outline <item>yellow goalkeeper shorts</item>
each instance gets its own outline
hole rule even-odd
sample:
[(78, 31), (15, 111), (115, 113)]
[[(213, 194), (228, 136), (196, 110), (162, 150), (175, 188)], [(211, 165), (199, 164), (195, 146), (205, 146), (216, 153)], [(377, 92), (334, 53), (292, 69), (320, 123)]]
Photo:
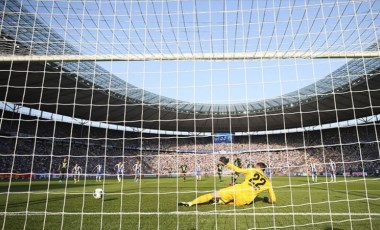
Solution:
[(242, 184), (238, 184), (233, 186), (222, 189), (218, 191), (221, 200), (225, 203), (229, 203), (233, 201), (234, 205), (239, 206), (241, 206), (251, 204), (254, 199), (257, 195), (256, 191), (250, 186)]

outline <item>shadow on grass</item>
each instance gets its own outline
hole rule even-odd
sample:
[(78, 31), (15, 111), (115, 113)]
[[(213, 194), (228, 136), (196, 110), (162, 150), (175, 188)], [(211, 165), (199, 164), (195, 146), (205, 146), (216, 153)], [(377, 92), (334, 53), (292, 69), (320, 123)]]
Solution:
[[(253, 202), (250, 202), (252, 203), (246, 205), (246, 206), (251, 205), (254, 203), (261, 202), (263, 202), (264, 198), (260, 197), (256, 197)], [(217, 204), (217, 200), (220, 200), (218, 199), (214, 199), (210, 200), (210, 201), (211, 202), (199, 204), (197, 205), (207, 205), (214, 204), (216, 202)], [(233, 201), (231, 201), (231, 202), (223, 204), (224, 205), (233, 205)], [(178, 204), (181, 206), (183, 205)]]
[(343, 229), (329, 226), (329, 227), (324, 228), (324, 230), (343, 230)]
[(116, 200), (120, 199), (118, 198), (104, 198), (104, 202)]

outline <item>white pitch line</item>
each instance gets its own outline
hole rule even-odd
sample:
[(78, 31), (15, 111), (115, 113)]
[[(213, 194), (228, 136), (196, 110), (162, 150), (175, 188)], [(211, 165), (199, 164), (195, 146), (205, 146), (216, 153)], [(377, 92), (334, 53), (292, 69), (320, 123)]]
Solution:
[(75, 212), (37, 212), (29, 211), (27, 212), (0, 212), (0, 215), (14, 216), (27, 215), (52, 215), (192, 215), (190, 214), (199, 215), (210, 215), (241, 216), (269, 216), (267, 215), (286, 216), (292, 215), (301, 216), (365, 216), (380, 217), (380, 213), (320, 213), (309, 213), (311, 212), (293, 213), (289, 212), (283, 213), (272, 212), (254, 213), (241, 213), (237, 212), (237, 213), (233, 212), (229, 213), (207, 212), (199, 212), (194, 211), (184, 212), (103, 212), (105, 213), (97, 212), (85, 212), (81, 213)]

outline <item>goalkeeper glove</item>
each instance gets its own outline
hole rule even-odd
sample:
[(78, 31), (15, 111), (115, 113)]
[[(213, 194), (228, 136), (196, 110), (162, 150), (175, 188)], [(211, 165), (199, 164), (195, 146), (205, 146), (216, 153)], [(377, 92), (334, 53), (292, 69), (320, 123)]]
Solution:
[(223, 163), (224, 165), (228, 164), (229, 160), (228, 158), (224, 157), (220, 157), (219, 161)]

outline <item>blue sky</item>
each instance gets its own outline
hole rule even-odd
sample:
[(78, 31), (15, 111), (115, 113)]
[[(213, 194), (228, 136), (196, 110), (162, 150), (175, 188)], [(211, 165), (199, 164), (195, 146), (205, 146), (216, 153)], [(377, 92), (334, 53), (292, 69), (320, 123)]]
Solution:
[(178, 61), (174, 62), (170, 61), (162, 62), (157, 61), (141, 62), (124, 62), (102, 63), (102, 65), (121, 78), (132, 84), (154, 93), (168, 97), (191, 102), (210, 103), (241, 103), (260, 100), (277, 97), (283, 94), (294, 91), (310, 84), (326, 76), (331, 72), (345, 63), (345, 60), (298, 60), (267, 60), (259, 61), (255, 60), (241, 61)]
[[(353, 0), (327, 1), (313, 0), (308, 1), (300, 0), (269, 0), (253, 1), (249, 0), (231, 1), (206, 0), (158, 1), (149, 0), (145, 1), (95, 1), (91, 0), (83, 1), (39, 1), (32, 0), (22, 2), (33, 12), (58, 33), (69, 43), (85, 54), (166, 54), (236, 52), (281, 51), (327, 51), (331, 52), (340, 51), (363, 50), (374, 42), (379, 36), (380, 21), (377, 17), (380, 9), (380, 1), (359, 1)], [(115, 75), (134, 85), (161, 95), (191, 102), (212, 103), (236, 103), (273, 98), (306, 86), (326, 76), (334, 70), (346, 63), (345, 59), (295, 59), (289, 60), (280, 59), (274, 60), (220, 61), (159, 61), (137, 62), (104, 62), (100, 64)]]

